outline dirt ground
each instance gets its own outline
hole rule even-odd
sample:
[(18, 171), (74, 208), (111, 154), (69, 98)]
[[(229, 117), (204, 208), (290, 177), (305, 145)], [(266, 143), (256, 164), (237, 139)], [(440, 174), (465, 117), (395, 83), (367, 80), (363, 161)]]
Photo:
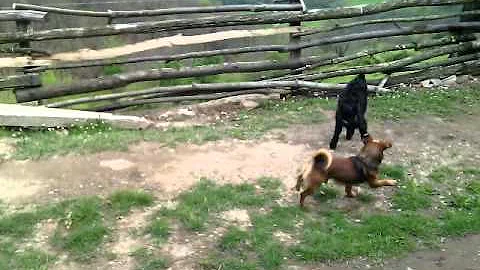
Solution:
[[(192, 186), (203, 176), (222, 183), (254, 182), (258, 177), (269, 176), (283, 179), (287, 203), (296, 203), (296, 194), (289, 189), (294, 186), (294, 176), (300, 164), (315, 148), (327, 146), (333, 129), (333, 121), (328, 121), (324, 124), (292, 127), (287, 130), (275, 130), (262, 140), (254, 141), (225, 140), (199, 145), (185, 145), (172, 149), (153, 143), (141, 143), (131, 146), (128, 152), (107, 152), (79, 156), (75, 155), (55, 157), (36, 161), (22, 161), (10, 160), (0, 164), (0, 200), (12, 205), (19, 205), (49, 202), (80, 195), (96, 194), (107, 195), (116, 189), (139, 188), (152, 191), (160, 201), (160, 205), (146, 211), (135, 213), (119, 222), (116, 242), (110, 244), (112, 251), (117, 254), (115, 261), (104, 264), (102, 269), (129, 269), (133, 266), (127, 250), (143, 244), (129, 237), (128, 230), (142, 225), (148, 215), (162, 205), (169, 204), (176, 195)], [(424, 181), (433, 168), (443, 165), (467, 164), (480, 166), (480, 125), (475, 124), (479, 115), (472, 115), (449, 121), (433, 117), (424, 117), (396, 122), (372, 123), (369, 127), (372, 136), (392, 139), (395, 145), (385, 153), (385, 164), (398, 164), (408, 168), (408, 172), (419, 176), (417, 181)], [(383, 269), (480, 269), (480, 236), (476, 235), (459, 239), (450, 240), (442, 244), (439, 250), (416, 252), (404, 258), (386, 261)], [(204, 246), (209, 237), (201, 236), (185, 245), (174, 242), (175, 234), (166, 246), (167, 252), (181, 257), (177, 266), (173, 265), (172, 269), (186, 269), (181, 258), (188, 258), (191, 253), (200, 251), (193, 246)], [(332, 265), (316, 265), (290, 266), (286, 269), (377, 269), (361, 259)], [(341, 140), (336, 154), (344, 155), (357, 153), (360, 143), (357, 133), (352, 141)], [(373, 191), (381, 207), (388, 189)], [(60, 261), (54, 269), (76, 269), (76, 265), (63, 265)], [(49, 224), (43, 224), (39, 230), (49, 230)], [(328, 112), (330, 119), (334, 113)]]

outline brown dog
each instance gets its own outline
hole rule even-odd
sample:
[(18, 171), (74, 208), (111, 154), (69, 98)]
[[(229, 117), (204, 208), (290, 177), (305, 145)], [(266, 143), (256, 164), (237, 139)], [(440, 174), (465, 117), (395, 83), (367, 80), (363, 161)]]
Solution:
[(352, 193), (352, 186), (368, 181), (369, 187), (376, 188), (386, 186), (396, 186), (396, 181), (391, 179), (385, 180), (381, 180), (377, 179), (379, 165), (381, 164), (383, 157), (383, 153), (385, 149), (392, 147), (392, 142), (375, 140), (370, 136), (364, 139), (364, 145), (358, 155), (345, 158), (334, 156), (326, 149), (320, 149), (305, 163), (302, 170), (297, 178), (296, 190), (299, 191), (303, 183), (305, 187), (300, 196), (300, 205), (304, 207), (304, 201), (307, 196), (312, 195), (317, 187), (331, 179), (333, 179), (345, 185), (345, 192), (348, 197), (353, 197), (357, 194)]

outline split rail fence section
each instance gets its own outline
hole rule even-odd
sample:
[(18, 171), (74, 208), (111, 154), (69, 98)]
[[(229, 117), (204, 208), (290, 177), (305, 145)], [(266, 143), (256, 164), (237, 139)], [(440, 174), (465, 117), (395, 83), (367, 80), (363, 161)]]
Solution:
[[(0, 79), (0, 91), (14, 91), (17, 103), (37, 101), (48, 107), (69, 107), (88, 104), (87, 110), (108, 111), (143, 104), (191, 100), (205, 100), (251, 93), (288, 93), (292, 91), (316, 91), (327, 95), (337, 93), (345, 85), (325, 82), (324, 80), (337, 78), (344, 83), (349, 79), (346, 75), (373, 74), (369, 81), (371, 91), (384, 91), (385, 87), (402, 83), (414, 83), (430, 77), (445, 77), (455, 74), (480, 74), (479, 43), (475, 35), (480, 29), (480, 0), (395, 0), (377, 4), (337, 8), (308, 10), (302, 1), (288, 0), (282, 4), (214, 6), (125, 11), (85, 11), (14, 3), (12, 10), (0, 11), (0, 21), (15, 21), (16, 30), (0, 33), (1, 52), (0, 69), (15, 69), (18, 74)], [(77, 69), (117, 65), (124, 66), (141, 63), (184, 61), (218, 56), (241, 57), (250, 61), (236, 61), (190, 66), (135, 69), (114, 74), (83, 79), (77, 78), (66, 84), (42, 85), (41, 73), (54, 70), (73, 71)], [(61, 40), (75, 41), (81, 39), (133, 35), (144, 35), (152, 32), (158, 37), (124, 45), (95, 49), (86, 48), (64, 52), (52, 52), (42, 42)], [(149, 81), (161, 81), (184, 78), (199, 78), (207, 76), (234, 73), (262, 74), (242, 82), (191, 83), (125, 91), (130, 84)], [(137, 54), (168, 48), (189, 48), (188, 46), (236, 40), (277, 37), (289, 35), (287, 44), (265, 44), (205, 50), (184, 51), (180, 53), (155, 53), (144, 57)], [(34, 29), (31, 22), (42, 22), (53, 16), (62, 16), (66, 21), (78, 17), (105, 18), (105, 25), (41, 30)], [(402, 56), (379, 62), (359, 61), (378, 58), (389, 53)], [(276, 60), (258, 57), (271, 52), (290, 55)], [(399, 16), (397, 11), (423, 9), (427, 12), (416, 12), (414, 16)], [(370, 42), (368, 46), (356, 50), (347, 44), (360, 41)], [(372, 40), (379, 44), (396, 36), (396, 45), (390, 41), (381, 46), (371, 46)], [(336, 53), (321, 51), (326, 46), (335, 46)], [(151, 20), (130, 22), (147, 17)], [(211, 33), (204, 29), (215, 29)], [(119, 22), (127, 18), (129, 22)]]

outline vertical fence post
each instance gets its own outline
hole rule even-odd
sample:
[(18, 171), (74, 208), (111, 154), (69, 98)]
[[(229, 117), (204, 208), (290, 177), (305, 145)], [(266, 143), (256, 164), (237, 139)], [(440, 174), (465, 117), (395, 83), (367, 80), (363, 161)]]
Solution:
[[(31, 27), (31, 22), (28, 20), (17, 20), (16, 23), (16, 31), (19, 32), (27, 33), (27, 32), (31, 31), (32, 25)], [(21, 48), (31, 48), (30, 41), (26, 40), (18, 42), (18, 46)], [(36, 105), (40, 105), (42, 104), (42, 100), (40, 100), (36, 102), (32, 102), (31, 104)], [(24, 70), (21, 74), (25, 74)]]
[[(294, 61), (300, 59), (301, 57), (302, 50), (301, 49), (297, 49), (289, 52), (289, 59), (290, 61)], [(292, 33), (289, 36), (289, 44), (292, 45), (299, 44), (301, 41), (301, 36), (297, 36)], [(300, 27), (301, 25), (301, 21), (299, 20), (300, 21), (291, 22), (289, 25), (293, 27)], [(290, 5), (291, 4), (297, 4), (301, 3), (301, 0), (289, 0)], [(291, 88), (293, 92), (298, 92), (299, 88), (297, 87), (293, 87)], [(303, 72), (298, 70), (297, 70), (292, 74), (299, 74)], [(281, 95), (281, 99), (285, 98), (285, 95)]]

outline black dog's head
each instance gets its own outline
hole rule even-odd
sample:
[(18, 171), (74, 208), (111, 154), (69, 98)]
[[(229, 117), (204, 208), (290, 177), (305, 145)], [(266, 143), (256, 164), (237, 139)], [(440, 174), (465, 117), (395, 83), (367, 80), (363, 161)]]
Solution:
[(366, 93), (367, 91), (367, 85), (366, 81), (365, 76), (364, 74), (360, 74), (354, 78), (351, 82), (349, 82), (346, 88), (347, 93), (348, 92), (355, 93)]

